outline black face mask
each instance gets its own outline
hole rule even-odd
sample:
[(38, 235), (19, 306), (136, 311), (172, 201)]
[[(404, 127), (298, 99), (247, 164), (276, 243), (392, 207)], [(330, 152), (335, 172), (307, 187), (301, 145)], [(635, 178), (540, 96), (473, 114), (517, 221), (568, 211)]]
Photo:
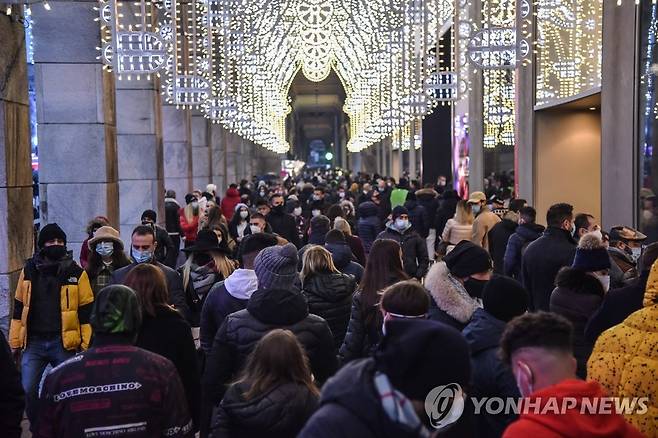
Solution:
[(469, 295), (474, 298), (482, 298), (483, 294), (483, 290), (487, 282), (488, 281), (482, 280), (478, 280), (473, 278), (469, 278), (464, 282), (464, 286)]
[(50, 260), (55, 261), (61, 260), (63, 258), (67, 255), (67, 250), (66, 246), (58, 245), (54, 245), (42, 248), (40, 252), (42, 256)]
[(199, 266), (204, 266), (212, 261), (212, 257), (209, 255), (205, 253), (198, 253), (194, 255), (194, 260), (198, 267)]
[(273, 210), (271, 211), (277, 214), (280, 214), (284, 212), (284, 205), (276, 205), (278, 206), (273, 206), (271, 210)]

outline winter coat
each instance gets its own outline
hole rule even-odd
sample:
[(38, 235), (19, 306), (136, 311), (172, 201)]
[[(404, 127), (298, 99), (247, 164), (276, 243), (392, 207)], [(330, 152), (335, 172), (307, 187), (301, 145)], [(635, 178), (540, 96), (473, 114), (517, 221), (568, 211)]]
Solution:
[(409, 220), (411, 224), (421, 237), (426, 238), (429, 234), (430, 222), (425, 208), (416, 201), (412, 200), (409, 200), (405, 202), (404, 206), (408, 211)]
[(336, 350), (342, 345), (345, 335), (350, 317), (352, 298), (355, 288), (355, 281), (354, 277), (340, 273), (332, 273), (328, 272), (320, 274), (312, 274), (305, 278), (302, 284), (302, 291), (306, 297), (308, 302), (309, 312), (319, 316), (326, 320), (332, 333)]
[(351, 235), (345, 236), (348, 245), (358, 264), (365, 267), (366, 261), (365, 249), (361, 239), (358, 236)]
[(449, 198), (445, 199), (441, 202), (440, 206), (437, 210), (434, 220), (434, 227), (436, 228), (436, 232), (438, 236), (442, 235), (446, 224), (448, 220), (454, 217), (459, 199), (458, 197), (454, 198)]
[(359, 205), (358, 211), (359, 213), (359, 218), (357, 226), (359, 238), (362, 240), (366, 253), (369, 253), (372, 246), (378, 235), (383, 230), (382, 223), (378, 216), (378, 207), (370, 200)]
[(470, 296), (461, 283), (450, 274), (445, 262), (438, 262), (433, 265), (425, 278), (424, 285), (428, 290), (432, 299), (430, 304), (429, 319), (441, 322), (451, 326), (459, 330), (463, 330), (470, 320), (474, 312), (482, 306), (480, 301)]
[(403, 262), (403, 266), (406, 273), (411, 277), (422, 279), (427, 272), (429, 265), (429, 259), (427, 251), (427, 246), (425, 241), (411, 226), (402, 232), (395, 228), (393, 222), (387, 226), (386, 230), (381, 232), (376, 239), (390, 239), (398, 242), (402, 248)]
[(229, 438), (233, 437), (248, 438), (258, 438), (266, 436), (270, 438), (295, 438), (306, 422), (317, 408), (318, 404), (318, 397), (305, 386), (298, 383), (288, 383), (280, 384), (260, 395), (249, 400), (245, 400), (243, 394), (249, 387), (243, 383), (231, 385), (214, 415), (211, 438)]
[(574, 354), (578, 363), (577, 375), (584, 379), (586, 375), (586, 364), (592, 349), (593, 345), (585, 340), (585, 328), (589, 319), (600, 306), (603, 300), (604, 290), (599, 280), (583, 271), (568, 267), (561, 270), (556, 277), (556, 287), (550, 298), (550, 311), (565, 317), (573, 324), (573, 340)]
[(178, 312), (168, 307), (157, 307), (155, 316), (144, 314), (137, 340), (135, 344), (136, 346), (160, 355), (170, 360), (176, 368), (180, 377), (185, 393), (190, 414), (194, 422), (198, 426), (200, 403), (200, 377), (196, 349), (190, 326)]
[[(528, 409), (521, 413), (520, 417), (506, 429), (502, 438), (642, 438), (641, 434), (620, 416), (614, 413), (615, 407), (611, 408), (613, 413), (589, 414), (585, 415), (581, 412), (588, 412), (593, 403), (608, 396), (600, 384), (594, 381), (586, 381), (571, 379), (567, 379), (557, 384), (546, 387), (531, 394)], [(555, 409), (563, 406), (573, 406), (569, 409)], [(648, 419), (651, 415), (647, 414), (643, 416)], [(575, 400), (575, 405), (569, 404)]]
[(434, 219), (439, 206), (438, 197), (438, 193), (433, 189), (429, 188), (425, 188), (416, 191), (415, 194), (419, 205), (423, 206), (425, 210), (428, 223), (428, 228), (434, 228), (435, 224)]
[[(153, 263), (162, 270), (166, 278), (169, 299), (168, 304), (172, 305), (177, 310), (183, 315), (188, 322), (192, 322), (192, 315), (186, 300), (185, 292), (184, 292), (181, 278), (176, 271), (158, 262)], [(125, 279), (128, 274), (138, 263), (133, 263), (115, 271), (112, 274), (111, 284), (123, 284)]]
[(63, 347), (67, 350), (74, 351), (88, 348), (92, 333), (92, 329), (89, 320), (94, 299), (92, 289), (86, 272), (77, 264), (73, 261), (70, 252), (66, 259), (59, 262), (49, 281), (53, 286), (54, 290), (43, 292), (39, 284), (44, 285), (46, 276), (39, 267), (39, 256), (37, 255), (27, 261), (19, 276), (15, 293), (13, 313), (9, 330), (9, 345), (13, 348), (26, 348), (28, 340), (28, 331), (35, 322), (31, 321), (29, 317), (31, 305), (36, 306), (32, 299), (46, 300), (46, 297), (40, 295), (49, 293), (58, 294), (60, 298), (54, 297), (60, 306), (56, 313), (62, 316), (59, 322)]
[(188, 222), (185, 216), (184, 212), (184, 208), (179, 209), (179, 221), (181, 230), (185, 239), (187, 246), (196, 241), (198, 231), (199, 227), (199, 216), (194, 216), (191, 222)]
[(272, 211), (267, 215), (266, 220), (271, 227), (273, 232), (284, 238), (289, 242), (294, 244), (298, 248), (302, 247), (299, 238), (296, 221), (293, 215), (288, 214), (284, 212), (278, 213)]
[(364, 270), (363, 266), (354, 261), (353, 260), (353, 254), (350, 250), (349, 246), (337, 243), (333, 244), (325, 244), (325, 248), (331, 253), (334, 264), (341, 273), (353, 276), (357, 284), (361, 282)]
[(245, 309), (248, 301), (251, 296), (258, 288), (258, 282), (254, 270), (246, 269), (236, 269), (225, 281), (217, 283), (212, 287), (207, 296), (202, 308), (200, 323), (200, 342), (202, 350), (209, 355), (215, 336), (219, 328), (229, 314)]
[(226, 196), (222, 199), (220, 204), (222, 212), (227, 221), (231, 220), (234, 214), (236, 205), (241, 202), (241, 196), (239, 191), (235, 188), (229, 188), (226, 192)]
[(165, 198), (165, 227), (168, 233), (173, 234), (180, 235), (182, 232), (180, 225), (179, 212), (181, 207), (177, 200), (173, 198)]
[(604, 296), (602, 304), (590, 319), (585, 330), (585, 336), (587, 341), (593, 345), (601, 334), (606, 330), (616, 325), (620, 324), (629, 316), (633, 313), (643, 308), (643, 300), (650, 271), (647, 270), (642, 273), (640, 277), (634, 280), (626, 287), (611, 290)]
[(21, 424), (25, 407), (25, 394), (21, 382), (21, 376), (12, 357), (11, 351), (2, 331), (0, 333), (0, 428), (6, 438), (20, 438), (22, 433)]
[[(191, 317), (190, 323), (192, 327), (199, 327), (202, 308), (208, 293), (214, 285), (224, 280), (223, 275), (217, 272), (214, 267), (214, 263), (209, 265), (199, 266), (193, 263), (190, 268), (189, 277), (185, 290), (185, 294)], [(178, 268), (177, 272), (184, 281), (184, 265)]]
[(533, 223), (526, 223), (518, 226), (513, 234), (509, 238), (505, 252), (504, 259), (504, 275), (514, 278), (521, 281), (521, 262), (524, 249), (532, 242), (538, 239), (544, 231), (546, 227)]
[(596, 343), (588, 364), (588, 378), (597, 380), (606, 388), (612, 397), (649, 397), (648, 413), (642, 414), (626, 414), (625, 419), (649, 437), (658, 437), (658, 401), (656, 397), (658, 391), (658, 264), (654, 264), (649, 275), (642, 309), (635, 312), (619, 324), (601, 334)]
[(498, 274), (503, 274), (504, 270), (504, 258), (509, 239), (515, 232), (518, 226), (518, 223), (509, 219), (505, 219), (493, 226), (488, 235), (489, 252), (493, 262), (494, 272)]
[(211, 407), (222, 399), (224, 392), (224, 385), (234, 379), (258, 341), (271, 330), (278, 328), (291, 330), (304, 347), (309, 358), (311, 370), (317, 382), (321, 384), (337, 370), (337, 361), (333, 338), (327, 322), (320, 317), (309, 313), (307, 301), (302, 293), (293, 288), (291, 290), (273, 289), (258, 289), (250, 298), (246, 309), (230, 314), (225, 320), (216, 334), (211, 351), (206, 360), (206, 366), (202, 381), (203, 388), (202, 431), (209, 425)]
[(571, 266), (575, 255), (576, 247), (576, 242), (568, 231), (553, 227), (549, 227), (540, 238), (528, 245), (522, 257), (522, 282), (530, 295), (530, 310), (540, 311), (538, 310), (548, 311), (550, 298), (558, 271), (565, 266)]
[(166, 230), (156, 224), (155, 230), (157, 245), (155, 252), (155, 256), (158, 262), (162, 263), (171, 268), (175, 269), (177, 261), (177, 257), (180, 249), (175, 247), (174, 243)]
[[(371, 356), (379, 342), (382, 335), (379, 325), (374, 329), (366, 325), (361, 303), (361, 292), (357, 291), (353, 296), (348, 326), (343, 343), (340, 348), (339, 353), (340, 362), (344, 364), (353, 360)], [(376, 308), (374, 312), (379, 312)], [(377, 313), (374, 314), (377, 318)]]
[[(499, 320), (483, 309), (476, 309), (471, 320), (462, 332), (470, 347), (473, 379), (471, 390), (474, 397), (509, 397), (517, 399), (520, 395), (515, 379), (510, 368), (502, 362), (498, 353), (501, 337), (506, 325), (504, 321)], [(500, 437), (505, 429), (517, 416), (513, 414), (505, 415), (504, 413), (493, 415), (484, 413), (476, 417), (478, 429), (478, 437)]]
[(446, 222), (441, 235), (442, 242), (452, 245), (456, 245), (463, 240), (470, 240), (472, 236), (473, 230), (473, 224), (461, 224), (457, 222), (453, 217)]
[(489, 240), (488, 235), (490, 230), (501, 221), (500, 217), (492, 212), (485, 208), (475, 219), (473, 226), (473, 234), (471, 240), (473, 243), (489, 251)]

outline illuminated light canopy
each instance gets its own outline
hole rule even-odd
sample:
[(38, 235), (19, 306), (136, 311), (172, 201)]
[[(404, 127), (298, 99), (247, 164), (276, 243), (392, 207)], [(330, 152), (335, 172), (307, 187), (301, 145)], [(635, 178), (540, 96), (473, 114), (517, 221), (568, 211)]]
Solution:
[(162, 76), (162, 90), (168, 102), (186, 108), (198, 108), (210, 119), (270, 150), (281, 153), (290, 149), (286, 139), (286, 118), (291, 110), (288, 93), (292, 81), (299, 70), (311, 81), (322, 81), (334, 69), (346, 90), (345, 110), (350, 120), (349, 151), (359, 151), (418, 121), (441, 100), (450, 100), (457, 81), (454, 76), (437, 77), (436, 53), (438, 29), (451, 17), (453, 0), (272, 0), (257, 2), (246, 0), (141, 0), (137, 1), (101, 0), (99, 10), (103, 39), (100, 58), (121, 78), (128, 79), (155, 74)]

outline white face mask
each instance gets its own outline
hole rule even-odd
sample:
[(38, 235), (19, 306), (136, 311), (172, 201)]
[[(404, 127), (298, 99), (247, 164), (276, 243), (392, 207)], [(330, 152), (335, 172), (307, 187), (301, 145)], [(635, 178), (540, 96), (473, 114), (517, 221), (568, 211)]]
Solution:
[(261, 232), (261, 228), (255, 225), (250, 225), (250, 229), (252, 234), (262, 233)]
[(480, 213), (481, 209), (481, 205), (477, 204), (473, 204), (475, 205), (472, 205), (472, 211), (474, 215), (476, 215)]
[(637, 263), (641, 256), (642, 252), (642, 248), (640, 247), (634, 247), (636, 248), (631, 248), (632, 254), (631, 258), (632, 256), (633, 261)]
[(611, 283), (610, 275), (600, 275), (595, 273), (591, 274), (596, 278), (598, 279), (601, 284), (605, 293), (609, 292), (610, 286), (610, 281)]
[(247, 211), (240, 211), (240, 216), (242, 219), (246, 219), (249, 215), (249, 212)]
[(320, 215), (321, 213), (321, 211), (319, 210), (312, 210), (312, 216), (315, 217)]
[(295, 209), (294, 207), (293, 214), (296, 216), (300, 216), (302, 213), (302, 208), (300, 207), (296, 207)]

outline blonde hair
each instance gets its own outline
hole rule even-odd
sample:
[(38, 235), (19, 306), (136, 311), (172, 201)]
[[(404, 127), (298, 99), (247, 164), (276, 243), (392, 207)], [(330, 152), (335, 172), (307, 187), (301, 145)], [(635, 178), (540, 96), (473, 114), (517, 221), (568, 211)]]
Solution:
[(300, 275), (302, 283), (308, 275), (315, 273), (329, 272), (338, 273), (338, 271), (335, 266), (330, 252), (321, 246), (315, 245), (306, 250), (303, 257), (303, 267)]
[[(213, 260), (215, 267), (215, 271), (220, 274), (221, 274), (225, 280), (237, 267), (235, 262), (227, 257), (223, 254), (215, 251), (208, 251)], [(183, 266), (182, 278), (183, 282), (183, 290), (187, 289), (190, 279), (190, 274), (193, 262), (194, 253), (190, 253), (187, 258)]]
[(187, 204), (184, 208), (184, 214), (185, 218), (188, 223), (192, 223), (195, 217), (198, 217), (200, 210), (197, 206), (197, 210), (195, 215), (194, 208), (191, 203)]
[(472, 212), (472, 208), (470, 204), (463, 200), (460, 200), (457, 205), (456, 212), (454, 217), (455, 221), (461, 224), (473, 224), (474, 220), (474, 216)]
[(333, 228), (342, 232), (347, 236), (351, 236), (352, 235), (351, 230), (351, 228), (349, 224), (345, 219), (340, 217), (336, 217), (334, 221), (334, 226)]

